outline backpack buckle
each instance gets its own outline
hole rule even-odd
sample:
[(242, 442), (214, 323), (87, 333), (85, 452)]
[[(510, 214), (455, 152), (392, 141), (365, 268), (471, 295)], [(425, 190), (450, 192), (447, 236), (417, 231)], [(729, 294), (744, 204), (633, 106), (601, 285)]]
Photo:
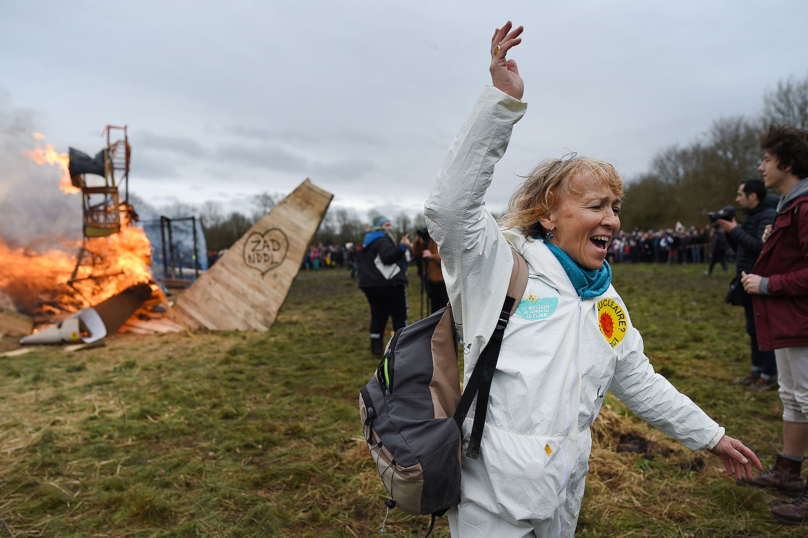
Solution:
[(509, 320), (510, 314), (509, 312), (503, 311), (500, 314), (496, 328), (502, 330), (506, 328)]

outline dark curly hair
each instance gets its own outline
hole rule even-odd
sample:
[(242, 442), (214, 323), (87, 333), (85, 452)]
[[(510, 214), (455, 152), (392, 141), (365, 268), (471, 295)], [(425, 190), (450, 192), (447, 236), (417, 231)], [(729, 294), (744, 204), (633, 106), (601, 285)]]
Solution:
[(802, 179), (808, 177), (808, 131), (789, 126), (776, 126), (772, 125), (761, 138), (761, 149), (777, 157), (779, 162), (777, 167), (782, 171), (791, 166), (791, 171), (797, 178)]

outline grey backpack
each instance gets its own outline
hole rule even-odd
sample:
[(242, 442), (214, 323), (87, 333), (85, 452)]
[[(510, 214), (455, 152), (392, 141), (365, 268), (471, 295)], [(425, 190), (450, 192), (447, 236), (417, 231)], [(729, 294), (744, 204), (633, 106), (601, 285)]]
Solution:
[(435, 519), (460, 502), (460, 466), (462, 425), (476, 395), (477, 401), (472, 429), (466, 453), (467, 457), (478, 459), (492, 378), (495, 370), (504, 331), (510, 317), (524, 294), (528, 277), (527, 263), (513, 249), (514, 265), (508, 290), (501, 312), (492, 312), (499, 320), (489, 342), (477, 361), (465, 391), (461, 392), (457, 354), (457, 334), (449, 306), (411, 325), (398, 330), (388, 343), (384, 356), (373, 377), (360, 391), (359, 405), (364, 436), (381, 478), (391, 498), (386, 503), (388, 510), (397, 506), (407, 514), (433, 516), (426, 537), (431, 533)]

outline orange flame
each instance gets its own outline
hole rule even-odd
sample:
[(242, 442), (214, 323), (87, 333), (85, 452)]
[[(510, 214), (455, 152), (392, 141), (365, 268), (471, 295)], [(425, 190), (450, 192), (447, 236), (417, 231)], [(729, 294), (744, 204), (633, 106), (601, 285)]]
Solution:
[(131, 225), (127, 221), (126, 216), (123, 212), (121, 216), (122, 224), (120, 232), (106, 237), (92, 238), (88, 239), (84, 246), (87, 251), (95, 255), (102, 261), (93, 271), (83, 265), (76, 277), (81, 278), (83, 274), (87, 276), (104, 275), (116, 275), (116, 284), (111, 286), (105, 286), (101, 292), (95, 294), (93, 302), (95, 304), (135, 284), (153, 282), (153, 277), (150, 265), (151, 245), (142, 227)]
[[(136, 284), (149, 283), (156, 289), (150, 266), (151, 245), (142, 228), (128, 221), (128, 213), (121, 210), (121, 230), (107, 237), (88, 238), (81, 242), (63, 242), (67, 250), (79, 251), (83, 248), (83, 263), (76, 269), (76, 256), (64, 250), (52, 250), (42, 253), (10, 246), (0, 238), (0, 295), (7, 295), (20, 311), (38, 316), (64, 313), (95, 305)], [(58, 166), (62, 173), (60, 189), (66, 193), (81, 192), (69, 181), (69, 155), (57, 153), (51, 144), (42, 145), (43, 134), (33, 133), (38, 148), (22, 153), (41, 165), (49, 164)]]
[(84, 306), (82, 299), (74, 300), (69, 290), (66, 296), (60, 297), (57, 291), (70, 277), (76, 259), (68, 253), (56, 250), (45, 253), (35, 253), (22, 248), (12, 248), (0, 239), (0, 262), (4, 270), (0, 273), (0, 292), (5, 293), (20, 310), (30, 313), (41, 311), (53, 313), (61, 309), (54, 308), (54, 304), (61, 305), (68, 311), (76, 310)]
[(23, 155), (32, 159), (39, 165), (49, 164), (54, 166), (58, 166), (62, 174), (59, 188), (66, 193), (75, 193), (80, 192), (80, 189), (74, 186), (71, 181), (69, 170), (69, 156), (65, 153), (58, 153), (52, 144), (47, 144), (43, 147), (40, 141), (45, 139), (44, 135), (37, 133), (33, 133), (33, 137), (37, 140), (37, 148), (30, 151), (22, 151)]
[[(60, 250), (52, 250), (42, 253), (12, 247), (0, 240), (0, 266), (4, 267), (0, 275), (0, 293), (7, 295), (19, 310), (31, 314), (50, 314), (75, 311), (98, 303), (136, 284), (153, 282), (150, 264), (151, 245), (141, 227), (124, 225), (119, 233), (106, 237), (90, 238), (83, 245), (87, 252), (84, 263), (79, 267), (72, 285), (68, 285), (76, 263), (76, 255)], [(65, 243), (66, 247), (78, 251), (82, 246), (81, 242)], [(90, 258), (95, 258), (95, 265), (88, 263)]]

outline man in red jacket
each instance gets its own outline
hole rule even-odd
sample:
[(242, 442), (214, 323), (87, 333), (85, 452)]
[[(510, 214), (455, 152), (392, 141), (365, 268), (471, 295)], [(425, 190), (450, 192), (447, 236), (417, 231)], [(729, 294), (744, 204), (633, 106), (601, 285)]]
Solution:
[(783, 453), (778, 455), (774, 468), (755, 477), (746, 484), (758, 487), (770, 487), (793, 493), (803, 491), (794, 502), (772, 507), (771, 511), (775, 518), (788, 524), (805, 524), (808, 520), (808, 489), (804, 489), (800, 471), (808, 443), (808, 178), (808, 131), (791, 127), (771, 127), (760, 141), (766, 156), (759, 168), (767, 188), (776, 188), (782, 193), (774, 224), (766, 228), (763, 238), (765, 244), (751, 274), (743, 273), (742, 282), (746, 291), (753, 296), (753, 307), (760, 350), (775, 350), (779, 379), (781, 400), (783, 404)]

